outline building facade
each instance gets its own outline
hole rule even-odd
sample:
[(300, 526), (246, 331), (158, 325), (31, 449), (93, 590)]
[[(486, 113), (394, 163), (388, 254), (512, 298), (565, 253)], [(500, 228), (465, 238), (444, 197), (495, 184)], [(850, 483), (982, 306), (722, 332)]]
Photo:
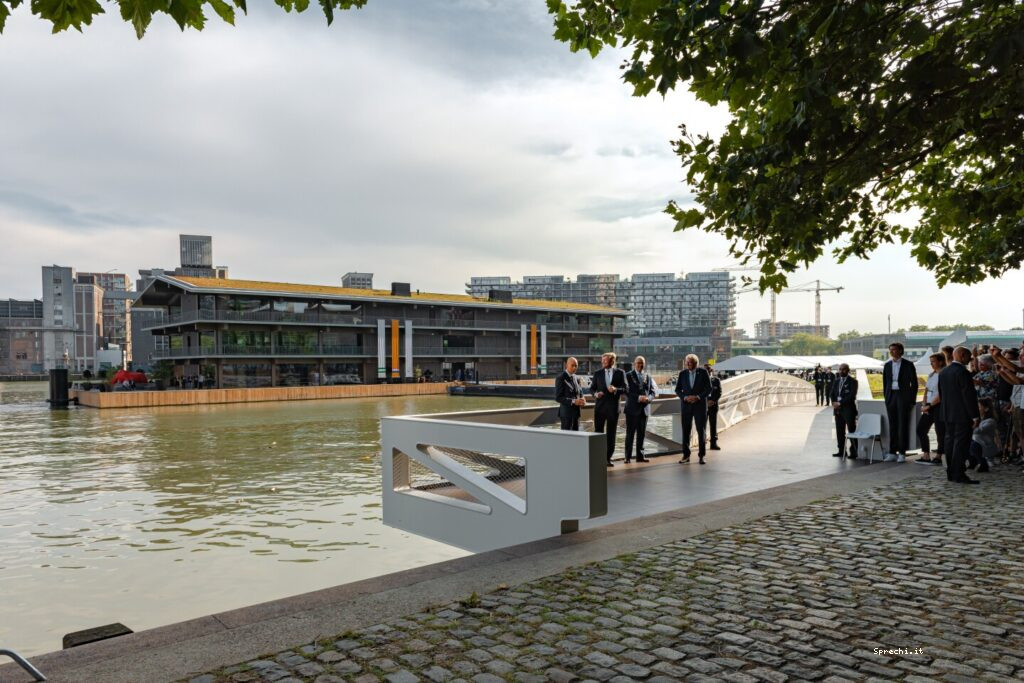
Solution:
[(127, 360), (132, 359), (131, 338), (131, 319), (130, 312), (133, 299), (131, 278), (126, 274), (107, 272), (106, 273), (78, 272), (76, 280), (79, 283), (93, 283), (101, 287), (103, 291), (102, 322), (102, 347), (116, 345), (122, 349)]
[[(485, 298), (491, 290), (509, 291), (515, 297), (584, 303), (627, 310), (626, 337), (615, 344), (624, 355), (634, 348), (663, 349), (647, 361), (659, 364), (661, 369), (676, 370), (686, 353), (696, 353), (703, 358), (725, 359), (731, 356), (731, 340), (729, 329), (736, 324), (735, 286), (729, 272), (691, 272), (680, 278), (672, 273), (645, 273), (622, 279), (616, 274), (580, 274), (575, 281), (564, 275), (527, 276), (518, 282), (508, 276), (472, 277), (467, 285), (467, 294)], [(662, 339), (659, 344), (651, 339)]]
[(43, 370), (43, 302), (39, 300), (20, 300), (9, 299), (0, 301), (0, 375), (14, 375), (41, 374)]
[(75, 348), (72, 368), (77, 371), (96, 370), (96, 352), (103, 347), (103, 289), (93, 282), (82, 282), (74, 284), (74, 328)]
[(245, 387), (415, 381), (421, 378), (483, 380), (549, 376), (561, 371), (566, 356), (577, 356), (581, 373), (599, 368), (601, 353), (611, 350), (621, 333), (625, 312), (611, 307), (561, 302), (413, 293), (409, 287), (393, 285), (393, 291), (193, 277), (156, 274), (139, 296), (138, 307), (164, 309), (166, 318), (147, 327), (151, 334), (166, 339), (166, 350), (153, 350), (153, 359), (174, 362), (176, 375), (202, 375), (220, 387)]
[(54, 265), (42, 267), (43, 319), (43, 359), (44, 371), (55, 368), (71, 368), (75, 352), (75, 294), (74, 289), (75, 269), (68, 267)]
[(803, 324), (786, 321), (772, 321), (768, 319), (763, 319), (755, 323), (755, 338), (762, 341), (771, 340), (785, 340), (790, 339), (797, 334), (807, 334), (829, 338), (830, 326), (826, 325), (816, 326), (812, 324)]
[(369, 290), (373, 289), (373, 273), (349, 272), (342, 276), (342, 286), (346, 288), (361, 289), (365, 289)]

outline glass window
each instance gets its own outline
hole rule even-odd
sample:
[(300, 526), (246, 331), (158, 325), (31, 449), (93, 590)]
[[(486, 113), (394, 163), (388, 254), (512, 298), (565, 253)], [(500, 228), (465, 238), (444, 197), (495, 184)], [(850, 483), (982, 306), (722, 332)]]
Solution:
[(324, 375), (321, 380), (321, 384), (329, 385), (346, 384), (355, 384), (362, 383), (361, 366), (356, 363), (324, 363)]
[(288, 363), (277, 365), (279, 386), (301, 386), (318, 385), (320, 382), (318, 371), (318, 365), (309, 363)]
[(268, 363), (225, 363), (222, 367), (221, 385), (226, 388), (243, 387), (267, 387), (272, 385), (272, 366)]

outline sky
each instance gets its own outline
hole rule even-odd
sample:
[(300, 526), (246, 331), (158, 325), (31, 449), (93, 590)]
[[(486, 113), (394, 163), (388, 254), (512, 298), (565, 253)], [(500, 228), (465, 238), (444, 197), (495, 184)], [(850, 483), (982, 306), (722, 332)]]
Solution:
[[(113, 14), (99, 19), (83, 33), (52, 33), (23, 6), (13, 13), (0, 43), (0, 298), (38, 298), (41, 291), (40, 265), (57, 263), (88, 271), (118, 270), (136, 276), (138, 268), (178, 266), (178, 233), (213, 235), (215, 261), (239, 278), (332, 284), (346, 271), (371, 271), (379, 288), (403, 280), (424, 291), (462, 292), (469, 276), (702, 271), (734, 264), (724, 238), (700, 232), (675, 233), (662, 210), (668, 200), (691, 202), (683, 171), (669, 144), (683, 122), (691, 132), (721, 132), (729, 114), (695, 101), (687, 92), (636, 99), (620, 80), (621, 52), (607, 51), (594, 60), (555, 41), (543, 0), (372, 0), (363, 10), (341, 13), (330, 28), (315, 10), (295, 16), (256, 2), (234, 28), (212, 20), (205, 31), (181, 33), (168, 17), (157, 17), (143, 41)], [(886, 331), (916, 324), (983, 323), (1002, 328), (1022, 325), (1022, 271), (974, 286), (949, 286), (939, 293), (930, 274), (913, 263), (905, 246), (887, 246), (865, 261), (836, 264), (829, 256), (791, 277), (795, 286), (817, 278), (845, 289), (823, 294), (822, 321), (833, 330)], [(812, 293), (784, 293), (779, 296), (779, 319), (813, 322)], [(749, 292), (738, 299), (738, 324), (749, 330), (770, 312), (768, 299)]]

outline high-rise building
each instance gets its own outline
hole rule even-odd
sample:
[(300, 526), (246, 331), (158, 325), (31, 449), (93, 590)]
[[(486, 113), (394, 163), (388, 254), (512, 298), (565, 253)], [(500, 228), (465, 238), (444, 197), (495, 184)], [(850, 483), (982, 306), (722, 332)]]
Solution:
[(735, 288), (728, 272), (692, 272), (680, 278), (671, 273), (634, 274), (632, 278), (621, 279), (615, 274), (579, 275), (575, 281), (563, 275), (525, 276), (521, 282), (514, 282), (508, 276), (472, 277), (467, 285), (467, 294), (484, 298), (491, 289), (510, 291), (515, 298), (546, 299), (617, 307), (629, 311), (628, 325), (633, 334), (642, 334), (699, 327), (722, 329), (722, 334), (735, 323)]
[(228, 266), (213, 266), (213, 257), (212, 236), (180, 234), (179, 239), (181, 262), (180, 267), (174, 270), (175, 274), (193, 277), (203, 277), (224, 279), (228, 277)]
[(75, 293), (74, 288), (75, 272), (73, 268), (54, 265), (42, 267), (43, 317), (43, 362), (44, 370), (73, 367), (72, 361), (75, 356)]
[(373, 289), (373, 273), (349, 272), (342, 276), (342, 286), (346, 288), (359, 289), (365, 289), (369, 290)]
[(179, 239), (181, 259), (180, 261), (181, 267), (208, 268), (213, 268), (212, 236), (192, 235), (180, 234)]
[(107, 272), (103, 273), (79, 272), (77, 276), (77, 283), (95, 283), (103, 289), (102, 323), (103, 333), (102, 346), (115, 345), (125, 350), (126, 359), (130, 361), (132, 356), (131, 341), (131, 319), (130, 312), (133, 294), (131, 279), (127, 274)]
[(87, 281), (74, 284), (74, 329), (75, 346), (73, 368), (78, 371), (96, 368), (96, 350), (103, 348), (103, 290), (96, 282)]
[(613, 307), (629, 312), (626, 322), (629, 337), (616, 340), (616, 349), (630, 354), (638, 348), (649, 354), (658, 353), (657, 357), (648, 354), (647, 361), (665, 370), (675, 370), (687, 352), (696, 352), (703, 358), (728, 358), (731, 353), (731, 338), (728, 330), (735, 325), (735, 286), (728, 272), (692, 272), (681, 278), (672, 273), (643, 273), (624, 279), (615, 274), (580, 274), (575, 281), (564, 275), (527, 276), (516, 282), (507, 276), (471, 277), (466, 290), (471, 296), (486, 297), (490, 290), (510, 291), (514, 298), (566, 301)]
[(0, 375), (11, 375), (38, 374), (43, 373), (43, 302), (39, 300), (20, 300), (9, 299), (0, 301)]
[(812, 324), (804, 324), (786, 321), (772, 321), (768, 319), (763, 319), (755, 323), (755, 338), (759, 340), (783, 340), (790, 339), (797, 334), (808, 334), (817, 336), (828, 337), (831, 329), (828, 325), (816, 326)]

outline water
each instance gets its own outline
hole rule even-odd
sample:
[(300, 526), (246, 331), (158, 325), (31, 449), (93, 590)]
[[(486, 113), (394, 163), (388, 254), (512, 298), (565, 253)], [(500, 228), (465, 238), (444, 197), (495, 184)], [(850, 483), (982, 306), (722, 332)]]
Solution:
[(44, 402), (48, 390), (43, 383), (0, 383), (0, 645), (31, 655), (60, 648), (64, 633), (118, 621), (138, 630), (465, 555), (462, 550), (385, 527), (380, 520), (379, 421), (380, 416), (534, 405), (537, 401), (434, 396), (105, 411), (83, 408), (51, 411)]

